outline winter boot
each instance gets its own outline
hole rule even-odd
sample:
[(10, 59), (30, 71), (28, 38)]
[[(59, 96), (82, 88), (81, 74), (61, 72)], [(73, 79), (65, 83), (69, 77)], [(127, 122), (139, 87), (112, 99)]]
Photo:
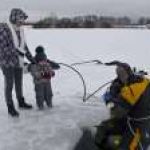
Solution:
[(32, 105), (25, 102), (24, 98), (22, 98), (18, 101), (19, 105), (19, 108), (26, 109), (32, 109)]
[(52, 97), (54, 96), (47, 96), (45, 99), (46, 104), (48, 108), (52, 108)]
[(50, 101), (46, 101), (47, 106), (48, 108), (52, 108), (52, 99), (48, 100)]
[(43, 110), (44, 109), (44, 105), (42, 101), (36, 101), (37, 108), (40, 110)]
[(38, 105), (38, 109), (42, 111), (43, 109), (44, 111), (44, 105), (40, 105), (39, 107)]
[(19, 117), (19, 114), (16, 110), (14, 106), (15, 105), (8, 105), (8, 114), (13, 117)]

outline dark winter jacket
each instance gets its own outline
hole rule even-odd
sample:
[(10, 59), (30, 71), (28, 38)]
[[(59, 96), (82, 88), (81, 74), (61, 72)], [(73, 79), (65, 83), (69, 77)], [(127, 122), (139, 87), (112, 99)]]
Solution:
[(31, 63), (28, 67), (28, 71), (31, 72), (32, 75), (34, 79), (34, 83), (37, 84), (41, 83), (48, 82), (50, 81), (51, 77), (53, 77), (55, 74), (54, 70), (57, 69), (61, 68), (60, 67), (59, 64), (58, 64), (54, 62), (49, 60), (44, 52), (39, 52), (35, 55), (34, 59), (36, 63)]
[[(18, 56), (21, 55), (17, 50), (13, 42), (13, 39), (11, 31), (6, 23), (2, 23), (4, 24), (0, 24), (0, 66), (10, 67), (10, 66), (14, 67), (19, 66), (19, 61)], [(10, 18), (10, 22), (14, 23), (18, 20), (20, 19), (24, 19), (28, 17), (26, 15), (22, 10), (18, 9), (13, 9), (13, 11), (11, 13)], [(26, 54), (25, 54), (30, 61), (32, 61), (32, 56), (27, 47), (27, 45), (25, 45)]]
[[(114, 80), (110, 88), (110, 93), (112, 96), (111, 101), (115, 103), (115, 106), (113, 110), (112, 108), (112, 111), (116, 117), (124, 117), (121, 115), (128, 115), (131, 117), (135, 118), (139, 118), (144, 117), (150, 115), (150, 103), (149, 99), (150, 95), (150, 83), (149, 79), (146, 79), (146, 78), (134, 75), (133, 75), (128, 79), (128, 83), (125, 85), (121, 83), (118, 79)], [(124, 112), (120, 113), (116, 112), (119, 110), (121, 110)]]
[(40, 61), (42, 62), (34, 63), (33, 65), (33, 63), (29, 65), (28, 70), (32, 75), (34, 80), (35, 85), (36, 84), (40, 84), (43, 83), (50, 82), (51, 78), (54, 77), (55, 73), (52, 69), (51, 64), (46, 61)]
[[(95, 138), (96, 145), (101, 149), (108, 150), (108, 149), (113, 150), (119, 149), (134, 150), (139, 148), (139, 141), (142, 146), (144, 150), (146, 150), (146, 148), (149, 144), (150, 138), (150, 118), (149, 120), (150, 114), (150, 80), (146, 78), (143, 76), (138, 76), (133, 74), (128, 78), (128, 83), (124, 84), (117, 78), (118, 79), (115, 79), (110, 88), (110, 100), (107, 100), (107, 105), (110, 101), (114, 103), (114, 107), (111, 108), (111, 118), (107, 120), (102, 122), (98, 127), (98, 129)], [(110, 138), (115, 136), (119, 138), (118, 145), (113, 142), (118, 148), (113, 148), (109, 141)]]

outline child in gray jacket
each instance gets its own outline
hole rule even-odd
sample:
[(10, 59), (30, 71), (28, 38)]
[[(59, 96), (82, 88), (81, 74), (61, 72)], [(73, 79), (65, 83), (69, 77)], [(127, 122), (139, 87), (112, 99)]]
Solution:
[(31, 74), (33, 77), (34, 82), (35, 86), (36, 102), (37, 106), (41, 111), (44, 107), (44, 102), (46, 102), (47, 106), (51, 108), (52, 108), (52, 100), (53, 94), (51, 86), (51, 78), (55, 76), (55, 74), (54, 69), (58, 69), (60, 68), (59, 64), (56, 63), (47, 59), (47, 57), (42, 46), (38, 46), (35, 51), (36, 51), (35, 59), (35, 63), (31, 63), (28, 67), (28, 71), (32, 73)]

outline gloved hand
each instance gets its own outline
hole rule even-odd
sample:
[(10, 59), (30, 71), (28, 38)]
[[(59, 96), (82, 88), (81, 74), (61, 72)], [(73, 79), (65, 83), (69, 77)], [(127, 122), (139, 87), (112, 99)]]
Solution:
[(53, 71), (51, 71), (51, 76), (54, 77), (55, 76), (55, 72)]
[(106, 93), (104, 93), (103, 98), (106, 105), (111, 102), (112, 102), (112, 96), (109, 91), (106, 91)]
[(32, 64), (36, 64), (36, 60), (33, 58), (29, 60)]
[(19, 55), (19, 56), (24, 57), (25, 55), (25, 54), (17, 49), (16, 50)]

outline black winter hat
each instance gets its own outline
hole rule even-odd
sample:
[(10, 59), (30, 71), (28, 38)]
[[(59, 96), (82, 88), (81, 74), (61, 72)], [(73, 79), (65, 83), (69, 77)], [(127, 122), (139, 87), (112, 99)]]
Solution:
[(16, 22), (23, 19), (24, 20), (25, 20), (29, 17), (28, 16), (24, 11), (19, 8), (13, 8), (11, 11), (10, 17), (9, 18), (10, 22), (15, 24)]
[(44, 47), (40, 46), (38, 46), (35, 50), (37, 54), (40, 53), (44, 53)]
[(35, 50), (36, 51), (36, 55), (35, 58), (36, 62), (39, 62), (47, 59), (47, 57), (44, 51), (44, 48), (42, 46), (38, 46)]

